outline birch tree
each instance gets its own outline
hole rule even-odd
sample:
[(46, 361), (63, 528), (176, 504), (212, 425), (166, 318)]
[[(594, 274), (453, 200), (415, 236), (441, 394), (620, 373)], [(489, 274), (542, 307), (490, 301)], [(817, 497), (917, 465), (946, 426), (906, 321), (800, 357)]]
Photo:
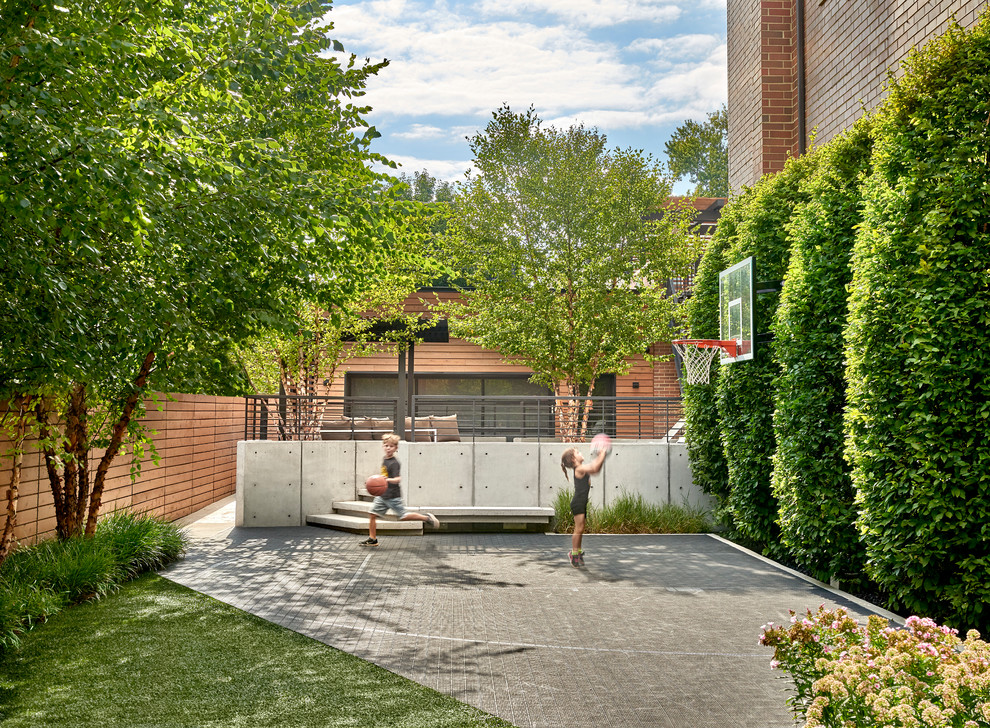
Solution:
[(631, 366), (630, 357), (643, 354), (655, 342), (670, 340), (676, 305), (667, 294), (667, 279), (685, 273), (698, 254), (698, 240), (688, 233), (689, 212), (669, 208), (671, 181), (656, 161), (637, 150), (608, 149), (605, 135), (579, 125), (564, 129), (544, 126), (532, 108), (519, 114), (504, 106), (494, 113), (485, 130), (472, 137), (473, 168), (455, 195), (450, 223), (442, 244), (444, 255), (463, 276), (462, 303), (450, 311), (452, 332), (533, 369), (532, 381), (548, 387), (558, 395), (558, 428), (565, 439), (581, 439), (587, 426), (588, 398), (597, 379), (604, 373), (625, 373)]

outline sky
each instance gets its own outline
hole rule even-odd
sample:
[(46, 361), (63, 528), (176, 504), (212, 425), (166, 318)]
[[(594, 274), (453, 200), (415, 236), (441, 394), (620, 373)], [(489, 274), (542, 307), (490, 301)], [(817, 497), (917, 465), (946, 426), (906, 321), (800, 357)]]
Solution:
[[(360, 59), (388, 60), (391, 64), (370, 80), (364, 103), (373, 107), (367, 119), (382, 135), (372, 148), (401, 165), (399, 172), (410, 173), (424, 169), (442, 180), (459, 180), (471, 165), (472, 155), (467, 138), (483, 130), (496, 109), (505, 104), (518, 113), (532, 106), (544, 123), (563, 129), (580, 122), (607, 135), (609, 148), (638, 148), (665, 162), (664, 144), (687, 118), (702, 122), (726, 101), (726, 0), (336, 0), (326, 19), (334, 25), (328, 34)], [(686, 193), (690, 186), (686, 179), (675, 186), (676, 193)]]

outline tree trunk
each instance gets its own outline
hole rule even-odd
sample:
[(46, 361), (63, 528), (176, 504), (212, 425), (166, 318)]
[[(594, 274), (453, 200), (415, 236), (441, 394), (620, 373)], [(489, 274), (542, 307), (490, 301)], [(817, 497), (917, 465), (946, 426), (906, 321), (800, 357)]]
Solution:
[(126, 401), (120, 417), (114, 426), (109, 444), (98, 465), (89, 501), (89, 512), (85, 532), (86, 536), (91, 536), (95, 533), (97, 520), (102, 503), (102, 497), (107, 473), (120, 448), (129, 425), (134, 411), (145, 390), (146, 383), (156, 357), (156, 351), (150, 351), (142, 364), (131, 393)]
[(71, 491), (74, 507), (70, 513), (72, 535), (77, 535), (81, 532), (84, 521), (89, 494), (89, 471), (88, 467), (89, 455), (88, 407), (85, 384), (75, 383), (71, 389), (67, 415), (67, 430), (69, 445), (68, 461), (74, 465), (75, 477), (75, 488)]
[(13, 542), (16, 519), (23, 458), (23, 447), (27, 431), (27, 425), (26, 420), (31, 409), (32, 396), (19, 394), (14, 396), (12, 403), (16, 407), (17, 417), (14, 429), (13, 453), (10, 484), (7, 491), (6, 523), (3, 532), (0, 536), (0, 564), (4, 561), (10, 552)]
[(35, 408), (35, 413), (39, 429), (39, 440), (52, 493), (56, 517), (56, 529), (59, 540), (66, 540), (70, 534), (66, 529), (69, 519), (65, 485), (57, 469), (54, 447), (50, 439), (52, 435), (49, 420), (51, 401), (47, 398), (40, 398)]

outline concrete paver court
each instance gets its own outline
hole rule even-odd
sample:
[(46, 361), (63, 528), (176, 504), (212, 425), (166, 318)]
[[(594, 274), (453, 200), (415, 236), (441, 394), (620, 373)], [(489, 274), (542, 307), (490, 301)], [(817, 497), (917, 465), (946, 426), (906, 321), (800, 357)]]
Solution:
[(420, 537), (384, 536), (376, 550), (359, 547), (360, 536), (316, 528), (233, 529), (232, 502), (188, 526), (193, 540), (187, 557), (164, 572), (163, 576), (251, 613), (355, 655), (498, 716), (522, 728), (561, 728), (615, 726), (782, 728), (795, 725), (785, 703), (789, 683), (769, 667), (772, 652), (758, 644), (761, 624), (789, 620), (788, 610), (842, 605), (862, 621), (871, 611), (890, 617), (889, 613), (812, 582), (711, 535), (585, 536), (586, 569), (575, 569), (568, 563), (569, 536), (550, 534), (432, 534)]

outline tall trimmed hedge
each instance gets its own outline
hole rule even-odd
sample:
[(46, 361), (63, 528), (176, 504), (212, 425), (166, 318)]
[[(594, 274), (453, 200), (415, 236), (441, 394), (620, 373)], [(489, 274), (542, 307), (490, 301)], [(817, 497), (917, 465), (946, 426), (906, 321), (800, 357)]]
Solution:
[[(712, 364), (709, 384), (684, 384), (683, 401), (687, 431), (687, 446), (694, 482), (716, 500), (716, 518), (724, 522), (723, 512), (728, 496), (728, 473), (721, 437), (715, 391), (715, 385), (720, 375), (721, 366), (717, 362)], [(720, 339), (718, 300), (719, 288), (719, 273), (727, 267), (725, 254), (735, 237), (738, 220), (742, 212), (744, 195), (724, 208), (716, 231), (706, 248), (693, 283), (692, 295), (687, 304), (687, 323), (690, 338)]]
[(837, 577), (844, 582), (856, 581), (863, 573), (864, 551), (854, 524), (856, 515), (850, 469), (845, 460), (843, 420), (846, 398), (843, 334), (847, 315), (847, 287), (851, 279), (850, 260), (857, 226), (861, 220), (860, 179), (867, 167), (872, 146), (868, 119), (863, 119), (847, 132), (816, 151), (818, 165), (801, 187), (807, 201), (798, 205), (789, 225), (790, 260), (774, 325), (776, 358), (782, 372), (776, 380), (773, 425), (777, 448), (773, 459), (772, 491), (778, 502), (782, 541), (795, 561), (822, 581)]
[[(774, 356), (774, 344), (770, 342), (756, 347), (754, 359), (725, 367), (716, 386), (719, 414), (728, 468), (729, 494), (727, 504), (735, 528), (743, 536), (773, 554), (779, 554), (779, 528), (777, 524), (777, 503), (771, 491), (772, 459), (775, 448), (772, 418), (773, 412), (773, 383), (779, 372)], [(797, 203), (805, 198), (800, 184), (816, 161), (814, 155), (790, 160), (779, 174), (762, 178), (754, 187), (737, 226), (737, 233), (726, 256), (729, 266), (751, 256), (755, 257), (754, 283), (783, 279), (789, 258), (789, 244), (786, 233), (786, 226)], [(779, 293), (754, 295), (758, 332), (768, 331), (778, 305)]]
[(848, 448), (861, 516), (858, 522), (866, 545), (869, 573), (892, 593), (899, 608), (963, 626), (990, 624), (990, 16), (985, 15), (969, 34), (956, 28), (908, 58), (904, 74), (875, 116), (876, 134), (873, 170), (864, 187), (864, 222), (856, 241), (847, 351), (849, 389)]

